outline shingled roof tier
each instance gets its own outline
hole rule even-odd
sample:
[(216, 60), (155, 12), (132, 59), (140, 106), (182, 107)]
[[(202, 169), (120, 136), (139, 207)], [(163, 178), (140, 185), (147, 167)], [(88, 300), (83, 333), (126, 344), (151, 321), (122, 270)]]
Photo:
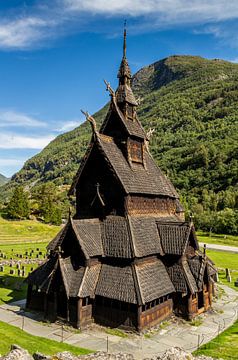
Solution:
[(101, 270), (96, 288), (95, 294), (101, 296), (108, 298), (126, 302), (131, 303), (137, 304), (137, 297), (135, 285), (133, 276), (132, 267), (130, 266), (121, 267), (106, 265), (108, 264), (103, 264)]
[(196, 236), (194, 230), (193, 224), (187, 222), (165, 223), (157, 222), (158, 230), (161, 244), (164, 254), (179, 255), (184, 254), (186, 248), (189, 240), (190, 235), (192, 234), (195, 244), (195, 249), (199, 249)]
[(185, 261), (174, 263), (173, 265), (169, 266), (166, 267), (171, 280), (177, 292), (188, 293), (188, 291), (191, 291), (191, 293), (194, 293), (199, 290), (197, 288), (196, 282), (187, 262), (187, 261), (183, 260)]
[(136, 102), (136, 101), (133, 94), (131, 90), (127, 90), (127, 92), (123, 94), (122, 92), (122, 88), (120, 88), (117, 92), (115, 98), (113, 96), (112, 98), (110, 106), (108, 112), (100, 130), (100, 133), (104, 133), (106, 126), (109, 121), (111, 121), (115, 123), (116, 120), (118, 120), (123, 124), (124, 128), (128, 134), (128, 135), (143, 139), (147, 138), (146, 134), (143, 128), (137, 118), (137, 117), (133, 120), (127, 120), (119, 108), (117, 104), (117, 98), (119, 98), (121, 102), (123, 98), (131, 101)]
[(175, 189), (171, 183), (168, 179), (161, 171), (157, 166), (154, 161), (146, 150), (144, 156), (145, 158), (146, 168), (139, 164), (134, 164), (130, 165), (124, 156), (122, 152), (111, 137), (99, 134), (98, 139), (101, 149), (109, 161), (127, 193), (139, 194), (162, 195), (171, 197), (178, 198), (178, 195)]
[(168, 294), (174, 293), (175, 289), (168, 274), (164, 265), (160, 259), (156, 259), (149, 262), (144, 263), (135, 265), (136, 273), (138, 278), (138, 282), (141, 293), (141, 297), (143, 302), (143, 304), (152, 301)]
[(53, 256), (28, 275), (26, 282), (30, 285), (35, 285), (40, 289), (46, 291), (48, 289), (51, 279), (55, 272), (57, 267), (58, 262), (58, 258), (55, 254), (55, 256)]
[[(142, 257), (157, 254), (162, 256), (168, 254), (177, 255), (181, 255), (185, 252), (189, 237), (192, 229), (189, 223), (179, 222), (175, 223), (176, 216), (166, 217), (127, 216), (126, 218), (121, 216), (107, 216), (104, 220), (94, 219), (70, 219), (65, 226), (66, 230), (72, 229), (86, 258), (98, 256), (130, 259), (134, 257)], [(57, 243), (55, 239), (48, 247), (48, 250), (57, 251), (64, 239), (60, 236)], [(60, 230), (67, 240), (67, 231)]]

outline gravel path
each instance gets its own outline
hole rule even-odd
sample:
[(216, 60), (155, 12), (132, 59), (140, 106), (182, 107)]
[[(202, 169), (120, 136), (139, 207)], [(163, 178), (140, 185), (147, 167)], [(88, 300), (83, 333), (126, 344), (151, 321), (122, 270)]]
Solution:
[[(238, 247), (233, 246), (229, 246), (216, 244), (212, 244), (206, 243), (206, 248), (212, 250), (224, 251), (229, 252), (238, 253)], [(203, 242), (199, 242), (200, 247), (203, 247), (204, 245), (204, 243)]]

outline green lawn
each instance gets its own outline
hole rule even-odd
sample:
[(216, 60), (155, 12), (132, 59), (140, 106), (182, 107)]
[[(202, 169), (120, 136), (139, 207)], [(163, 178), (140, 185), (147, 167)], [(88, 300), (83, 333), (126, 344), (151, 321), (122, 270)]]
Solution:
[(217, 244), (231, 246), (237, 246), (238, 248), (238, 236), (229, 235), (219, 234), (211, 234), (211, 236), (209, 236), (209, 233), (201, 232), (203, 231), (199, 231), (197, 232), (198, 240), (201, 242), (213, 244)]
[(6, 354), (9, 350), (11, 344), (16, 344), (27, 350), (32, 354), (35, 352), (40, 352), (48, 355), (52, 355), (62, 351), (69, 351), (76, 355), (87, 354), (91, 352), (90, 350), (80, 348), (66, 344), (44, 338), (31, 335), (14, 326), (5, 323), (0, 321), (0, 354)]
[[(235, 287), (234, 284), (235, 280), (238, 279), (238, 254), (226, 252), (211, 250), (207, 250), (207, 255), (214, 261), (215, 265), (219, 270), (219, 282), (225, 285), (227, 285), (238, 291), (238, 287)], [(231, 283), (228, 282), (225, 275), (225, 268), (229, 268), (230, 269), (231, 279)]]
[(210, 250), (206, 250), (207, 255), (213, 260), (216, 266), (216, 267), (223, 268), (227, 268), (231, 269), (238, 270), (238, 254), (234, 253), (225, 252), (221, 251)]
[[(8, 265), (4, 265), (4, 271), (0, 273), (0, 304), (6, 302), (15, 301), (26, 297), (26, 284), (23, 283), (24, 278), (34, 269), (38, 266), (37, 260), (45, 260), (46, 248), (48, 242), (38, 243), (31, 242), (27, 243), (15, 244), (10, 243), (5, 245), (0, 245), (0, 249), (3, 254), (7, 256), (7, 261), (11, 258), (14, 260), (21, 260), (20, 268), (24, 267), (25, 275), (24, 277), (19, 277), (17, 272), (18, 270), (16, 264), (11, 267)], [(14, 270), (15, 274), (11, 275), (9, 271)], [(29, 264), (26, 262), (30, 259), (33, 263)], [(32, 254), (31, 251), (35, 251)]]
[(30, 241), (37, 242), (48, 241), (56, 235), (60, 228), (59, 226), (48, 225), (37, 221), (30, 220), (12, 221), (3, 219), (0, 215), (0, 249), (2, 244), (13, 243), (32, 242)]
[(233, 325), (207, 344), (203, 345), (200, 349), (195, 352), (194, 355), (201, 355), (210, 356), (217, 359), (221, 358), (225, 360), (234, 360), (238, 358), (238, 319)]

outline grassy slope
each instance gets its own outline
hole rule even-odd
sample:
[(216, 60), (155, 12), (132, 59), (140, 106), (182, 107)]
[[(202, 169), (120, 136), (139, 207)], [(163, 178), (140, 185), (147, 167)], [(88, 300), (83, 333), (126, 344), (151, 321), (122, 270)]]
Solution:
[(52, 355), (62, 351), (69, 351), (77, 355), (86, 354), (91, 351), (73, 346), (44, 338), (31, 335), (14, 326), (4, 323), (0, 321), (0, 354), (6, 354), (9, 350), (11, 344), (16, 344), (27, 350), (32, 354), (35, 352), (40, 352), (48, 355)]
[(47, 225), (43, 223), (36, 221), (29, 220), (17, 221), (10, 221), (3, 219), (0, 215), (0, 248), (2, 244), (22, 242), (33, 241), (35, 242), (48, 241), (54, 237), (58, 231), (59, 231), (60, 227), (51, 225)]
[(233, 360), (237, 359), (238, 349), (238, 321), (236, 321), (234, 325), (233, 325), (213, 340), (211, 341), (207, 344), (203, 346), (197, 351), (193, 354), (197, 355), (201, 355), (210, 356), (217, 359), (221, 358), (225, 360)]

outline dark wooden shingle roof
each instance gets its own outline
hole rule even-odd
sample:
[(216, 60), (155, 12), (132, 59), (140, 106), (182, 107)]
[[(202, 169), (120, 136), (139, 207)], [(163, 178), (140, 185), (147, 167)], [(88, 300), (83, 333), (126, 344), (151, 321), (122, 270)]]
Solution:
[(126, 218), (118, 216), (108, 216), (101, 224), (102, 244), (104, 251), (104, 255), (110, 257), (129, 258), (133, 258), (130, 240), (130, 236), (128, 230), (128, 224)]
[(189, 223), (163, 223), (157, 222), (158, 231), (163, 251), (166, 254), (177, 255), (181, 255), (184, 253), (189, 237), (191, 231), (191, 227)]
[[(109, 110), (99, 132), (104, 135), (104, 131), (109, 122), (112, 122), (112, 126), (114, 124), (113, 123), (116, 119), (120, 121), (128, 135), (136, 137), (142, 139), (146, 139), (146, 134), (142, 126), (136, 116), (134, 120), (126, 119), (125, 117), (119, 108), (116, 101), (116, 98), (112, 97), (112, 99)], [(130, 101), (134, 101), (134, 95), (130, 93), (128, 90), (126, 96), (130, 96)], [(122, 88), (117, 95), (118, 96), (122, 97)]]
[(26, 282), (31, 285), (35, 285), (42, 290), (47, 290), (51, 278), (54, 274), (57, 266), (58, 260), (57, 256), (52, 256), (36, 269), (27, 276)]
[(83, 219), (79, 220), (72, 220), (72, 222), (76, 231), (77, 238), (79, 239), (80, 243), (82, 243), (84, 248), (89, 256), (91, 257), (92, 256), (103, 255), (103, 250), (102, 246), (101, 237), (100, 223), (99, 219)]
[(154, 161), (151, 157), (149, 153), (145, 150), (145, 158), (146, 168), (139, 164), (133, 164), (130, 166), (122, 152), (115, 143), (112, 138), (104, 135), (99, 134), (98, 139), (100, 145), (103, 152), (111, 164), (115, 172), (127, 193), (141, 194), (162, 195), (177, 198), (178, 194), (172, 184), (157, 166)]
[(135, 256), (140, 257), (146, 256), (154, 254), (162, 254), (162, 250), (160, 240), (157, 229), (156, 218), (152, 217), (135, 217), (129, 216), (128, 218), (131, 230), (133, 243), (134, 245)]
[(139, 286), (141, 291), (141, 295), (143, 303), (146, 303), (165, 295), (170, 294), (175, 291), (175, 289), (172, 283), (164, 265), (161, 260), (157, 259), (150, 262), (136, 265), (136, 272), (138, 279)]
[(132, 270), (131, 266), (119, 267), (103, 264), (101, 270), (96, 288), (95, 294), (101, 296), (122, 301), (129, 303), (137, 304), (137, 297), (136, 292)]

